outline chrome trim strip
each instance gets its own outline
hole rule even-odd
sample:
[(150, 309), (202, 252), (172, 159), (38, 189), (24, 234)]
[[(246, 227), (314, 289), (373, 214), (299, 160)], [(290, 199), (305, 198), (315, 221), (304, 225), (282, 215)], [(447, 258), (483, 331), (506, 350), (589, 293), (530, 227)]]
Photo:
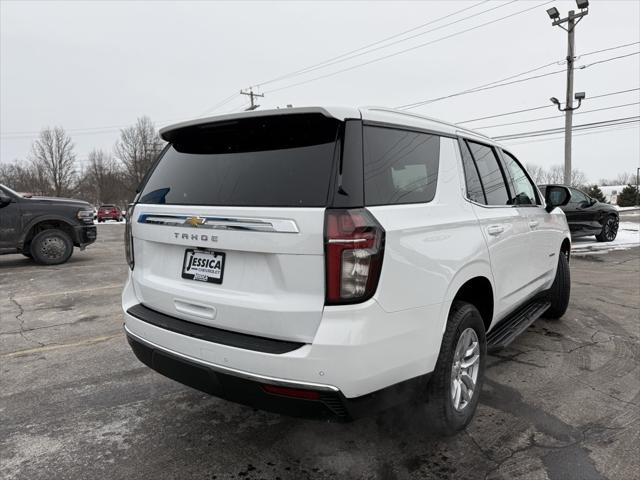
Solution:
[(320, 384), (309, 382), (295, 381), (256, 374), (227, 367), (212, 363), (205, 360), (195, 358), (172, 350), (140, 337), (132, 332), (125, 324), (124, 327), (125, 333), (140, 342), (169, 354), (212, 369), (224, 373), (254, 381), (276, 385), (296, 388), (311, 389), (323, 391), (339, 392), (338, 388), (330, 385)]
[[(188, 215), (158, 214), (148, 214), (144, 213), (139, 215), (138, 219), (138, 223), (150, 224), (154, 225), (186, 227), (203, 229), (233, 230), (284, 233), (300, 233), (296, 221), (289, 219), (260, 218), (242, 217), (223, 217)], [(187, 220), (194, 217), (203, 220), (201, 224), (194, 225), (187, 222)]]
[(329, 238), (328, 243), (332, 244), (336, 243), (337, 244), (346, 243), (353, 244), (365, 242), (369, 241), (366, 239), (330, 239)]

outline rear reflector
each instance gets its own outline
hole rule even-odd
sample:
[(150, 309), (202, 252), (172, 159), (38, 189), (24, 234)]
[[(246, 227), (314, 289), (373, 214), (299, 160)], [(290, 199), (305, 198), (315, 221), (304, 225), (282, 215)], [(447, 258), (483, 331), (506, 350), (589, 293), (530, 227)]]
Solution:
[(309, 390), (293, 388), (277, 386), (273, 385), (263, 385), (262, 387), (264, 391), (268, 393), (273, 394), (296, 398), (300, 398), (310, 400), (318, 400), (320, 396), (320, 392), (313, 390)]
[(341, 304), (362, 302), (373, 296), (377, 287), (381, 269), (384, 249), (384, 230), (370, 213), (363, 209), (352, 209), (350, 210), (326, 210), (325, 221), (326, 304)]

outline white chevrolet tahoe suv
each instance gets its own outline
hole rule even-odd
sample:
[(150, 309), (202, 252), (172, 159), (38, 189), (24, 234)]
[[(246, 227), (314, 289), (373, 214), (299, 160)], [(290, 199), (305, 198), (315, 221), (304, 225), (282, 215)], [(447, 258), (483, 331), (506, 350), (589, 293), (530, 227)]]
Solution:
[(384, 108), (353, 108), (310, 107), (247, 112), (180, 123), (160, 130), (167, 145), (147, 175), (127, 213), (126, 248), (130, 270), (122, 298), (127, 339), (139, 360), (169, 378), (222, 398), (285, 414), (351, 419), (410, 400), (422, 402), (433, 415), (434, 428), (449, 434), (462, 428), (472, 419), (481, 390), (487, 351), (506, 345), (542, 314), (554, 319), (563, 315), (569, 302), (569, 229), (561, 207), (571, 196), (564, 186), (547, 187), (544, 199), (518, 160), (491, 139), (447, 123)]

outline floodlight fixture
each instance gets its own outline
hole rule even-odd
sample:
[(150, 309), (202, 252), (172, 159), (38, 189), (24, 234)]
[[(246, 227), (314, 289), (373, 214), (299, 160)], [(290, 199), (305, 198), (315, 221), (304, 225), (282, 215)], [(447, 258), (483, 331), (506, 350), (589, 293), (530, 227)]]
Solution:
[(582, 10), (587, 9), (589, 5), (589, 1), (587, 0), (576, 0), (576, 4), (578, 8)]
[(552, 20), (558, 19), (560, 16), (560, 14), (557, 8), (555, 7), (553, 7), (546, 10), (547, 13)]

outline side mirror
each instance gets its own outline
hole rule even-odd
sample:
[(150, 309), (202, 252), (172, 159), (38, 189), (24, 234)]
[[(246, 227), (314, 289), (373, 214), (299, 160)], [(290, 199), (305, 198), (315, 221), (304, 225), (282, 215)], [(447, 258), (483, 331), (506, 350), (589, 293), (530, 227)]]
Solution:
[(557, 207), (563, 206), (567, 204), (571, 199), (571, 195), (570, 191), (567, 187), (561, 186), (546, 186), (545, 193), (546, 211), (550, 212)]
[(0, 193), (0, 208), (5, 206), (11, 203), (11, 197), (8, 196), (3, 193)]

